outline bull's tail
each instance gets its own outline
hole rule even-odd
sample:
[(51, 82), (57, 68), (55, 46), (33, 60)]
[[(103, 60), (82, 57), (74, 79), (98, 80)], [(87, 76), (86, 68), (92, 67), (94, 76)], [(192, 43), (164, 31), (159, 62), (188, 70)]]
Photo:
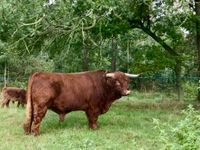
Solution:
[(31, 90), (32, 92), (32, 86), (34, 78), (34, 73), (29, 79), (26, 98), (27, 99), (26, 112), (26, 116), (24, 124), (24, 130), (25, 134), (29, 134), (31, 133), (31, 129), (33, 118), (33, 112), (32, 99), (31, 92), (32, 94)]

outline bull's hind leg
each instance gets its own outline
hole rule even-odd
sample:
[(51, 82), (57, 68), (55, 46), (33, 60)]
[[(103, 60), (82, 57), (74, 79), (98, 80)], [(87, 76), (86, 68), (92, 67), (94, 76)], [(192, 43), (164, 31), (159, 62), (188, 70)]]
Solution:
[(47, 106), (43, 105), (43, 106), (41, 105), (39, 106), (34, 106), (33, 122), (32, 127), (32, 132), (34, 136), (40, 135), (39, 134), (39, 130), (40, 124), (47, 111)]

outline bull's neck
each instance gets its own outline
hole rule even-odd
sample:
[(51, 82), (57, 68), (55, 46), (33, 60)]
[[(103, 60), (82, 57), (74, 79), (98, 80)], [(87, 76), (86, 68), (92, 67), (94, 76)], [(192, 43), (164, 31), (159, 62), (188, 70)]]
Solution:
[(112, 87), (108, 86), (108, 91), (107, 95), (108, 93), (107, 97), (107, 101), (111, 101), (112, 102), (120, 98), (121, 98), (121, 94), (117, 91), (113, 88), (115, 87)]

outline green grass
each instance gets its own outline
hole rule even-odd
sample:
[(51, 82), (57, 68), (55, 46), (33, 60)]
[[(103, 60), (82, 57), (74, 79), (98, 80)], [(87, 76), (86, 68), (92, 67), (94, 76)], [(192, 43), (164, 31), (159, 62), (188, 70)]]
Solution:
[[(0, 150), (53, 150), (70, 149), (107, 150), (105, 149), (114, 150), (128, 149), (133, 150), (151, 150), (158, 149), (162, 145), (158, 141), (158, 131), (154, 127), (153, 118), (157, 118), (166, 123), (175, 124), (181, 117), (179, 108), (175, 107), (174, 108), (160, 107), (146, 107), (147, 105), (143, 107), (139, 107), (140, 103), (137, 96), (134, 94), (128, 98), (123, 98), (115, 102), (107, 113), (99, 117), (98, 122), (98, 130), (92, 130), (88, 129), (86, 116), (84, 112), (73, 112), (66, 115), (64, 123), (59, 123), (58, 115), (49, 110), (42, 122), (40, 130), (40, 136), (36, 137), (29, 135), (24, 135), (22, 127), (25, 114), (25, 109), (16, 107), (16, 104), (11, 104), (11, 108), (0, 108)], [(161, 104), (158, 99), (152, 100), (147, 102), (149, 104)], [(143, 105), (145, 101), (145, 97), (140, 96)]]

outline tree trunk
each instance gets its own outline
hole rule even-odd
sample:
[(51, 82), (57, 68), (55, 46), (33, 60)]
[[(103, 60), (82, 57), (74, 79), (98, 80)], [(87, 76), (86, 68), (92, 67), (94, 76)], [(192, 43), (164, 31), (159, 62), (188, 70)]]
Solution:
[(126, 60), (127, 65), (125, 66), (127, 66), (127, 70), (126, 70), (129, 74), (130, 70), (129, 68), (130, 66), (129, 67), (130, 59), (130, 48), (131, 44), (130, 40), (127, 40), (127, 62)]
[(181, 78), (181, 61), (177, 59), (176, 62), (175, 70), (175, 74), (176, 78), (175, 76), (176, 81), (176, 85), (177, 99), (180, 101), (182, 98), (182, 93)]
[(5, 64), (4, 73), (4, 87), (8, 86), (7, 85), (7, 69)]
[[(197, 19), (196, 20), (196, 43), (197, 47), (198, 61), (198, 76), (200, 80), (200, 0), (195, 0), (195, 10)], [(200, 90), (198, 90), (197, 99), (200, 103)]]
[(117, 56), (117, 45), (116, 40), (113, 36), (112, 38), (112, 70), (113, 72), (116, 71)]
[(88, 59), (88, 51), (85, 43), (83, 43), (83, 71), (88, 71), (89, 70)]

